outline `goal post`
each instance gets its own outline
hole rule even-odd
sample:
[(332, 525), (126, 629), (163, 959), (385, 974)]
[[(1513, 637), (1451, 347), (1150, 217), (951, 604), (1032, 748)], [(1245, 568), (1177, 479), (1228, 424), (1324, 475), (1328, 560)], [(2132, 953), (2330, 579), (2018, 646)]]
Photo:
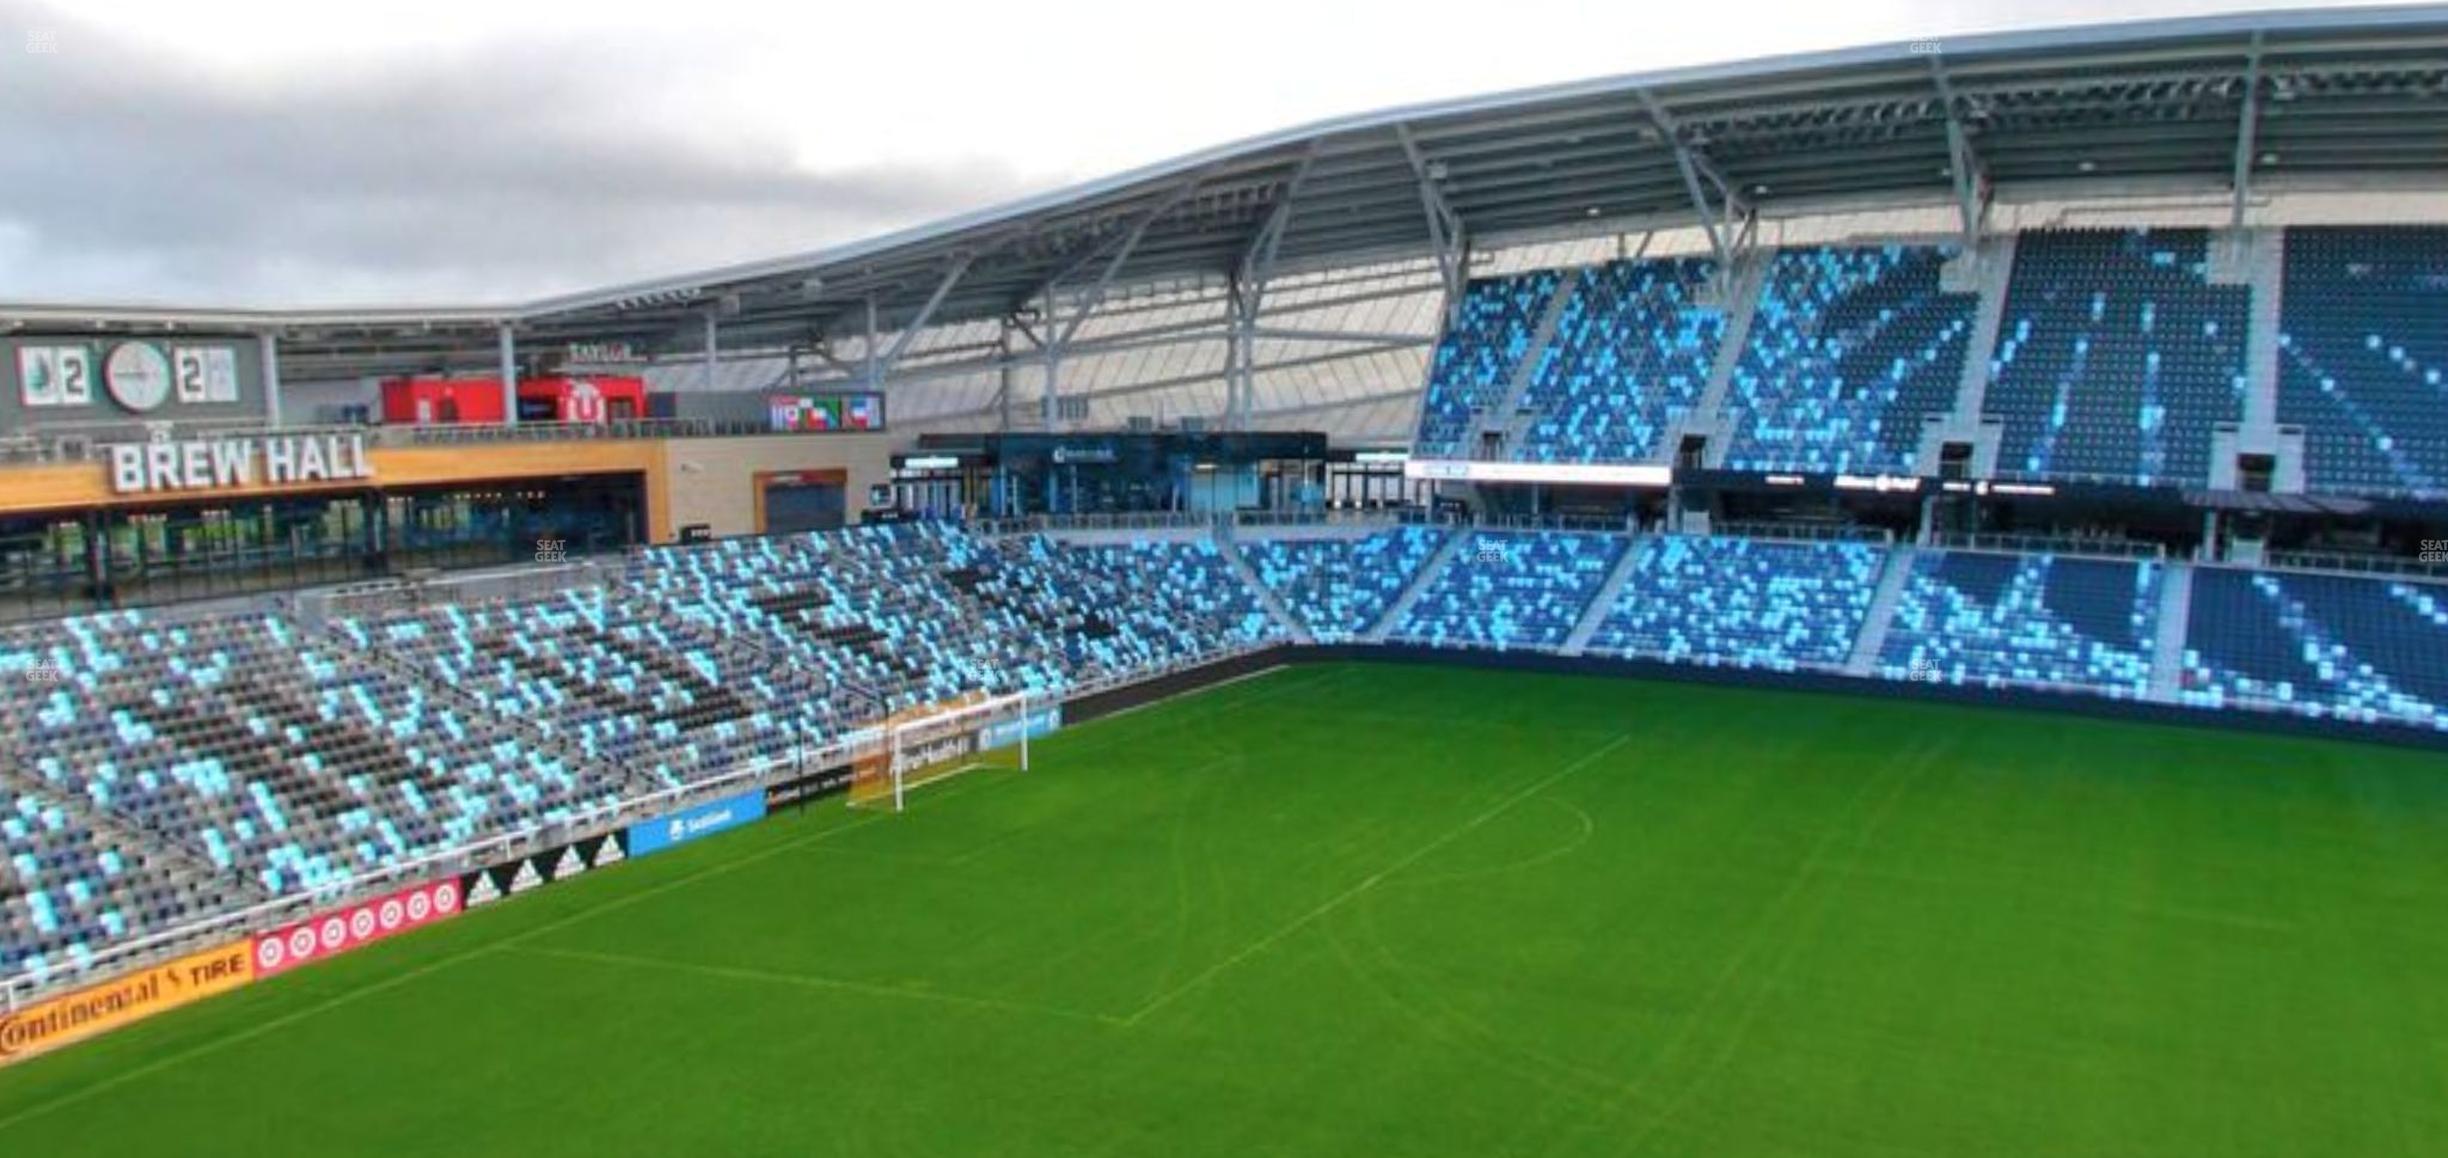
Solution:
[(1048, 696), (1026, 693), (994, 695), (972, 693), (953, 700), (916, 706), (891, 714), (855, 748), (849, 796), (851, 806), (889, 806), (894, 812), (904, 809), (910, 791), (972, 770), (996, 768), (1025, 771), (1029, 766), (1031, 735), (1050, 728), (1057, 702)]

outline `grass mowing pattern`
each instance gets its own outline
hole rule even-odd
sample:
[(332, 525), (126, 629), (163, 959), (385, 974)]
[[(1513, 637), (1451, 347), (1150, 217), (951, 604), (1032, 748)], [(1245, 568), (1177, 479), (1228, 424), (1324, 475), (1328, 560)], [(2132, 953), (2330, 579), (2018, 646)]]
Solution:
[(1881, 700), (1367, 664), (1293, 669), (1049, 738), (1033, 773), (978, 772), (923, 793), (901, 817), (824, 807), (606, 870), (0, 1073), (0, 1153), (29, 1155), (502, 1154), (1041, 1154), (2375, 1155), (2435, 1153), (2448, 1113), (2448, 760), (2383, 748)]

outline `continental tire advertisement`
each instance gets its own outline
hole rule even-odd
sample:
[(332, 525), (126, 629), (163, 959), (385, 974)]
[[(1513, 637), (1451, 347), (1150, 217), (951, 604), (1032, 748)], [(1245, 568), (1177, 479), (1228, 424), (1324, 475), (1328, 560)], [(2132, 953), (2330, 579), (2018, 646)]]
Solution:
[(9, 1065), (248, 984), (254, 979), (252, 941), (237, 941), (148, 968), (115, 980), (0, 1015), (0, 1066)]
[(616, 833), (584, 839), (540, 851), (528, 856), (463, 875), (459, 880), (466, 907), (477, 908), (509, 896), (559, 881), (626, 859), (625, 834)]

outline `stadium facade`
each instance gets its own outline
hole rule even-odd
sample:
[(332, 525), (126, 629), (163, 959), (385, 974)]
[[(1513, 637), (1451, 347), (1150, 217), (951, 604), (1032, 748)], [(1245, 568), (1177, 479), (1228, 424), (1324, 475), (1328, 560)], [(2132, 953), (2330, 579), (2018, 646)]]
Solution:
[[(77, 986), (135, 967), (277, 970), (637, 852), (637, 825), (720, 815), (729, 824), (837, 784), (889, 714), (986, 693), (1028, 693), (1076, 713), (1293, 655), (1387, 652), (2023, 701), (2434, 742), (2448, 725), (2448, 590), (2429, 581), (2448, 558), (2448, 9), (2259, 14), (1905, 44), (1592, 81), (1325, 121), (920, 229), (814, 253), (518, 305), (445, 309), (254, 310), (0, 303), (0, 602), (0, 669), (28, 682), (2, 705), (12, 891), (0, 899), (0, 969), (24, 1025), (62, 1027)], [(153, 605), (232, 596), (199, 614)], [(106, 993), (166, 993), (143, 976)]]

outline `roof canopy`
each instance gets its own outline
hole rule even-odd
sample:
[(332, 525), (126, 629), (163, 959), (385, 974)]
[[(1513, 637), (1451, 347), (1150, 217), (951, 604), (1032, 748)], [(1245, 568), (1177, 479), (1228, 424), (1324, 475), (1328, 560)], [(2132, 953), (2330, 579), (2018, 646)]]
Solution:
[(0, 318), (23, 328), (280, 330), (286, 374), (307, 377), (488, 364), (498, 325), (513, 324), (522, 344), (623, 340), (644, 351), (694, 350), (711, 315), (727, 348), (805, 346), (830, 336), (918, 325), (1011, 316), (1044, 297), (1180, 277), (1213, 280), (1425, 251), (1603, 220), (1734, 221), (1879, 200), (1953, 203), (1971, 220), (1994, 189), (2187, 187), (2244, 190), (2254, 184), (2448, 173), (2448, 6), (2243, 14), (1896, 44), (1594, 80), (1322, 121), (904, 232), (816, 252), (516, 305), (459, 309), (243, 311), (0, 304)]

